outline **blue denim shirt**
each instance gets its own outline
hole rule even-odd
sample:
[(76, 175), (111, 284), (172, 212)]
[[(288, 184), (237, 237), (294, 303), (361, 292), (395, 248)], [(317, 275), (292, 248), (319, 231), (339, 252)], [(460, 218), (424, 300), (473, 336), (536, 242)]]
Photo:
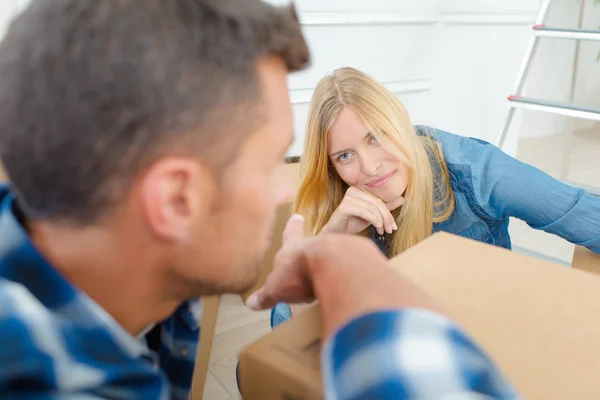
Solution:
[[(459, 136), (439, 130), (426, 128), (441, 143), (450, 174), (450, 181), (456, 197), (455, 211), (449, 219), (433, 226), (433, 232), (444, 231), (479, 241), (510, 249), (511, 244), (508, 232), (509, 217), (515, 217), (524, 221), (533, 228), (557, 235), (577, 245), (585, 246), (596, 253), (600, 253), (600, 199), (582, 189), (574, 188), (555, 179), (536, 168), (507, 155), (495, 146), (481, 140)], [(417, 127), (419, 132), (423, 132), (425, 128)]]
[[(563, 183), (536, 168), (511, 157), (495, 146), (481, 140), (462, 136), (429, 127), (416, 126), (418, 134), (432, 136), (441, 144), (448, 167), (451, 185), (455, 195), (455, 211), (448, 220), (433, 225), (433, 232), (443, 231), (493, 245), (511, 249), (511, 242), (508, 230), (510, 217), (520, 218), (533, 228), (557, 235), (574, 244), (584, 246), (600, 254), (600, 199), (582, 189), (574, 188)], [(272, 314), (271, 323), (275, 325), (290, 318), (289, 307), (285, 305), (278, 305)], [(380, 248), (385, 251), (385, 240), (378, 240), (375, 233), (373, 238)]]

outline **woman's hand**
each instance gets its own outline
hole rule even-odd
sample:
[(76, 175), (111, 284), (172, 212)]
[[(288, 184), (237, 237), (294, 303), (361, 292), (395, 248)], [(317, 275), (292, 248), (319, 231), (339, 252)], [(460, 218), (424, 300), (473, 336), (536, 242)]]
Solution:
[(322, 232), (327, 233), (338, 233), (355, 234), (361, 232), (370, 225), (374, 226), (379, 234), (390, 233), (398, 229), (395, 221), (390, 211), (395, 209), (404, 203), (404, 198), (402, 197), (395, 201), (387, 204), (369, 192), (351, 186), (346, 192), (340, 204), (334, 212), (327, 224), (323, 227)]

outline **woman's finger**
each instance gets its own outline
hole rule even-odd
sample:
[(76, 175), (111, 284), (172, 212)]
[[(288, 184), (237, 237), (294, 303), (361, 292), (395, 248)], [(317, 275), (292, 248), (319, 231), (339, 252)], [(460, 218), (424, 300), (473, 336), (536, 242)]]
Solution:
[(384, 234), (383, 220), (380, 213), (376, 207), (369, 203), (362, 201), (353, 200), (353, 202), (349, 202), (343, 206), (343, 210), (344, 214), (354, 217), (357, 217), (365, 221), (374, 226), (380, 235)]
[(359, 189), (350, 191), (349, 195), (355, 198), (357, 198), (369, 203), (376, 207), (381, 217), (383, 225), (383, 229), (388, 233), (391, 233), (395, 230), (397, 230), (397, 226), (394, 218), (390, 211), (383, 201), (369, 192)]

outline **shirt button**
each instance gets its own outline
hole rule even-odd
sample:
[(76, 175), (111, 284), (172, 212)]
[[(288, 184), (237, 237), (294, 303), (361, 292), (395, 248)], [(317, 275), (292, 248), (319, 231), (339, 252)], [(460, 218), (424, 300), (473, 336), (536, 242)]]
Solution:
[(189, 347), (185, 346), (181, 349), (181, 356), (183, 356), (183, 357), (187, 356), (188, 352), (188, 348)]

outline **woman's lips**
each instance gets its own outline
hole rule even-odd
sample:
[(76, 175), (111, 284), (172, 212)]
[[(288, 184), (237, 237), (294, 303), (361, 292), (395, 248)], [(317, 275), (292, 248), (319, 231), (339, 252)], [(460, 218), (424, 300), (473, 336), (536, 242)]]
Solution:
[(389, 181), (396, 172), (397, 171), (394, 171), (387, 174), (368, 183), (366, 185), (372, 188), (376, 188), (381, 187), (388, 183)]

